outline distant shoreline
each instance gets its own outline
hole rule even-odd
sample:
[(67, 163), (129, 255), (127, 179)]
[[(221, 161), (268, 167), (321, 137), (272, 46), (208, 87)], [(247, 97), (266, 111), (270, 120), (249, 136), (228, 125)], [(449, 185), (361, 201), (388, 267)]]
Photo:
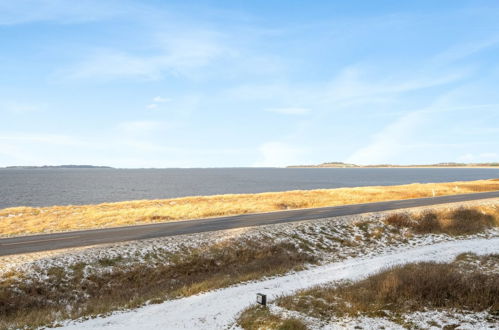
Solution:
[(445, 169), (454, 168), (461, 169), (472, 168), (495, 169), (499, 169), (499, 166), (492, 165), (488, 166), (434, 166), (430, 165), (426, 166), (425, 165), (415, 166), (343, 166), (345, 167), (339, 166), (329, 166), (307, 165), (296, 165), (292, 166), (288, 166), (285, 168), (350, 168), (354, 169), (377, 168), (392, 168), (390, 169), (397, 168), (417, 168), (440, 169)]
[[(453, 168), (460, 169), (473, 168), (492, 169), (494, 168), (499, 169), (499, 163), (481, 164), (467, 164), (445, 165), (441, 164), (419, 165), (363, 165), (336, 163), (323, 163), (325, 164), (309, 165), (292, 165), (284, 167), (209, 167), (205, 169), (223, 169), (246, 168), (304, 168), (392, 168), (434, 168)], [(124, 170), (128, 169), (132, 170), (139, 169), (150, 169), (154, 170), (173, 169), (203, 169), (201, 168), (170, 168), (166, 167), (160, 168), (161, 167), (141, 168), (119, 168), (108, 166), (80, 165), (46, 165), (42, 166), (12, 166), (0, 167), (0, 170), (7, 170), (40, 169), (115, 169)]]
[(490, 163), (447, 163), (412, 165), (394, 165), (390, 164), (368, 165), (361, 165), (338, 162), (330, 162), (332, 163), (327, 163), (312, 165), (295, 165), (287, 166), (287, 168), (499, 168), (499, 163), (494, 162)]
[(83, 165), (54, 165), (56, 166), (49, 165), (45, 165), (43, 166), (13, 166), (1, 167), (0, 169), (111, 169), (114, 167), (105, 166)]

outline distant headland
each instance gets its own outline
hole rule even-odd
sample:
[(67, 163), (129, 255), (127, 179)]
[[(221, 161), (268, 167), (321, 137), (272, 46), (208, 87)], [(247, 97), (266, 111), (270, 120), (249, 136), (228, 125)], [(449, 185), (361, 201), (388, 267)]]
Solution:
[(464, 163), (448, 162), (432, 164), (408, 165), (383, 164), (371, 165), (361, 165), (339, 162), (328, 162), (320, 164), (312, 165), (296, 165), (286, 166), (289, 168), (464, 168), (487, 167), (499, 167), (499, 162), (485, 163)]
[(83, 165), (44, 165), (42, 166), (8, 166), (3, 168), (8, 169), (100, 169), (107, 168), (105, 169), (110, 169), (113, 167), (105, 166)]

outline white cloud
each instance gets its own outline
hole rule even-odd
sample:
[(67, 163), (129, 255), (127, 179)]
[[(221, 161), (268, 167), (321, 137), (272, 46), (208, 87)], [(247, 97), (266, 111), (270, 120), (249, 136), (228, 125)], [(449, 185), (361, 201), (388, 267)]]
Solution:
[(273, 141), (262, 144), (259, 148), (262, 160), (256, 163), (255, 166), (264, 167), (282, 167), (295, 164), (300, 161), (300, 157), (303, 153), (303, 150), (285, 143), (276, 141)]
[(153, 102), (160, 103), (170, 102), (171, 100), (170, 98), (166, 98), (159, 96), (157, 96), (153, 98)]
[(170, 102), (171, 100), (171, 99), (158, 96), (157, 96), (152, 99), (152, 101), (155, 103), (151, 103), (146, 106), (147, 109), (153, 110), (158, 108), (159, 107), (158, 103), (163, 103)]
[(296, 107), (285, 107), (283, 108), (271, 108), (267, 109), (267, 111), (281, 114), (292, 115), (304, 115), (310, 112), (310, 109), (306, 108)]
[(415, 111), (404, 115), (391, 124), (386, 127), (374, 136), (372, 140), (367, 146), (363, 147), (355, 152), (345, 160), (348, 163), (363, 164), (379, 164), (388, 163), (396, 159), (400, 159), (400, 155), (408, 152), (408, 151), (405, 145), (407, 142), (407, 137), (424, 121), (423, 112), (421, 111)]

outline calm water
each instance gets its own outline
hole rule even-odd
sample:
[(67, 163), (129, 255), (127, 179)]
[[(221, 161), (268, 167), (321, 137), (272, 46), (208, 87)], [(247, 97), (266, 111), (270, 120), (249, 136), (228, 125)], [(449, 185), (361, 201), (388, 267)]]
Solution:
[(139, 199), (153, 199), (200, 195), (208, 195), (230, 193), (252, 193), (301, 189), (331, 188), (376, 185), (389, 185), (413, 183), (438, 182), (499, 178), (499, 169), (395, 169), (391, 168), (371, 169), (325, 168), (307, 169), (259, 168), (228, 168), (226, 169), (15, 169), (0, 169), (0, 208), (15, 206), (39, 206), (98, 203)]

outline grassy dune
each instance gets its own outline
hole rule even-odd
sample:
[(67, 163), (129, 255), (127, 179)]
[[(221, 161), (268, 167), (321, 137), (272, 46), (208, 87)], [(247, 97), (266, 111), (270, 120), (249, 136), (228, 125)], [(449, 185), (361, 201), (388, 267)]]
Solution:
[(254, 194), (235, 194), (154, 200), (133, 201), (93, 205), (73, 206), (34, 207), (20, 207), (8, 208), (0, 210), (0, 236), (9, 236), (97, 228), (132, 225), (220, 216), (303, 208), (319, 207), (413, 198), (499, 190), (499, 179), (487, 180), (441, 183), (398, 185), (400, 186), (375, 186), (367, 187), (292, 191)]

